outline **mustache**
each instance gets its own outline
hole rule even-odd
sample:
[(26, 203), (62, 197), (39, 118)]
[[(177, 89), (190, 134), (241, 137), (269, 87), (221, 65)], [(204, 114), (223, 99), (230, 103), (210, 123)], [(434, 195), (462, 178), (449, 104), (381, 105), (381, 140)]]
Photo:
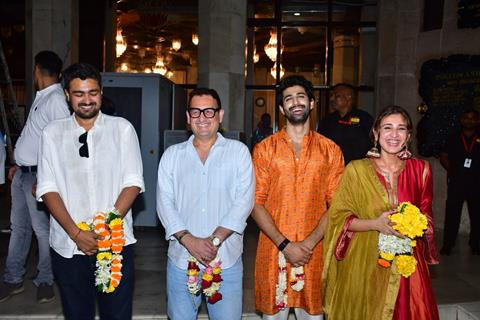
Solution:
[(94, 102), (90, 102), (92, 103), (79, 103), (78, 105), (79, 107), (88, 106), (94, 106), (98, 105)]
[(306, 108), (306, 105), (304, 104), (297, 104), (292, 106), (287, 110), (292, 111), (293, 111), (293, 109), (300, 107), (304, 109)]

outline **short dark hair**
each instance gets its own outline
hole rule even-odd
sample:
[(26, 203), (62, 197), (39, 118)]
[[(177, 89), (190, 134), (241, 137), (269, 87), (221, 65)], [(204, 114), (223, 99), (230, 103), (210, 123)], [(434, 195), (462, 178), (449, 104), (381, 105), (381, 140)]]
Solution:
[(332, 88), (332, 90), (334, 90), (339, 87), (343, 87), (347, 88), (353, 92), (356, 93), (357, 89), (356, 87), (350, 84), (346, 83), (339, 83), (335, 84)]
[(371, 133), (371, 138), (374, 143), (375, 143), (375, 137), (373, 133), (373, 129), (377, 132), (379, 131), (380, 125), (383, 119), (388, 116), (396, 114), (399, 114), (403, 116), (407, 123), (407, 129), (410, 134), (412, 133), (413, 129), (413, 123), (409, 114), (406, 109), (402, 107), (394, 105), (389, 105), (380, 111), (374, 122)]
[(51, 77), (60, 75), (62, 69), (63, 63), (57, 54), (52, 51), (40, 51), (35, 55), (34, 60), (35, 66), (37, 66), (42, 74), (46, 75)]
[(303, 87), (310, 101), (314, 100), (313, 90), (313, 86), (311, 82), (306, 79), (305, 77), (297, 75), (291, 75), (293, 76), (288, 76), (281, 80), (277, 88), (277, 104), (283, 106), (283, 91), (289, 87), (298, 86), (296, 85)]
[(201, 96), (206, 95), (210, 96), (215, 99), (219, 108), (221, 108), (221, 101), (219, 96), (216, 90), (208, 88), (197, 88), (193, 90), (192, 90), (189, 95), (188, 107), (190, 108), (192, 98), (196, 96)]
[(101, 88), (102, 84), (100, 72), (93, 66), (87, 63), (77, 63), (73, 64), (63, 71), (62, 76), (62, 80), (61, 78), (63, 88), (68, 91), (70, 86), (70, 83), (73, 79), (80, 78), (81, 80), (92, 79), (96, 80)]

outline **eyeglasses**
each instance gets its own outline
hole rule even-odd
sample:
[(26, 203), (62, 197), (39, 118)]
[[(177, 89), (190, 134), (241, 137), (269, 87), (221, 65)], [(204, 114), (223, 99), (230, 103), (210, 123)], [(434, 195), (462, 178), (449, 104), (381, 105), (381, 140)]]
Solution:
[(88, 148), (87, 137), (88, 131), (86, 131), (86, 132), (80, 135), (78, 139), (79, 143), (83, 144), (82, 145), (79, 149), (79, 153), (80, 157), (84, 157), (88, 158), (89, 156), (89, 152)]
[(213, 118), (215, 115), (220, 109), (221, 108), (207, 108), (203, 109), (195, 108), (190, 108), (189, 107), (188, 112), (191, 118), (199, 118), (202, 113), (203, 113), (204, 117), (207, 118)]

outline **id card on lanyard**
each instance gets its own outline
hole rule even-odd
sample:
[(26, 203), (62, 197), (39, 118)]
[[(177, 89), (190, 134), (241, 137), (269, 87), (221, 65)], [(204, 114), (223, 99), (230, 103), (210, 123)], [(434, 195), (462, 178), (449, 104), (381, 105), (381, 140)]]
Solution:
[(470, 144), (468, 146), (464, 135), (462, 132), (461, 136), (464, 148), (467, 155), (464, 162), (464, 168), (471, 168), (472, 161), (471, 154), (475, 145), (477, 139), (477, 135), (474, 135)]

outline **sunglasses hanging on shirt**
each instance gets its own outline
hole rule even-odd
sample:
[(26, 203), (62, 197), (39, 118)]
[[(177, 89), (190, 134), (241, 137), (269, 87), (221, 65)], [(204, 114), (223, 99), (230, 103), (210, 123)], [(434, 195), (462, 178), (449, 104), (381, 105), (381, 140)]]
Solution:
[(88, 132), (86, 130), (86, 132), (80, 135), (78, 141), (82, 144), (79, 149), (79, 153), (80, 157), (84, 157), (87, 158), (89, 157), (89, 153), (87, 140), (87, 136)]

